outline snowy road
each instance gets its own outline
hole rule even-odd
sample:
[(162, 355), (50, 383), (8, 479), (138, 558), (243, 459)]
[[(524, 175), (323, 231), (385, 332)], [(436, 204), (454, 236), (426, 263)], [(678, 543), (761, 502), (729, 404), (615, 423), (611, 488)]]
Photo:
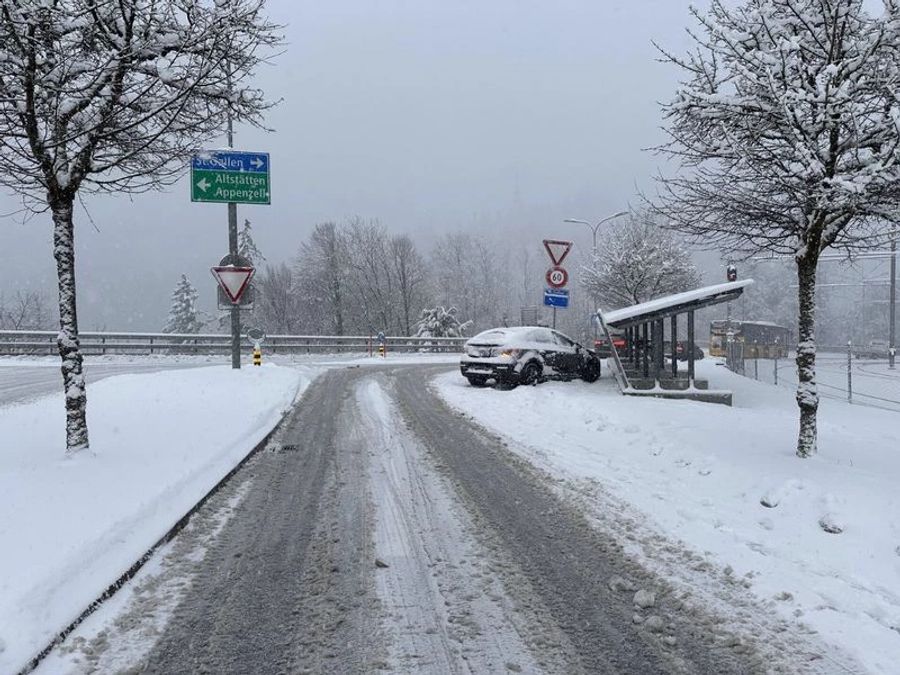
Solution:
[[(750, 635), (731, 645), (712, 640), (707, 617), (682, 610), (680, 600), (659, 590), (665, 587), (624, 557), (621, 545), (591, 526), (584, 515), (559, 498), (547, 478), (509, 451), (504, 443), (449, 409), (428, 386), (428, 378), (447, 367), (337, 368), (314, 381), (268, 450), (256, 456), (198, 513), (191, 525), (121, 594), (90, 618), (42, 665), (41, 672), (371, 672), (384, 669), (410, 673), (542, 672), (553, 673), (712, 673), (778, 671), (778, 664), (759, 660)], [(634, 603), (636, 589), (647, 602)]]
[[(0, 406), (21, 402), (62, 391), (62, 380), (58, 363), (49, 362), (39, 365), (25, 365), (14, 362), (0, 364)], [(156, 361), (152, 363), (131, 362), (127, 363), (86, 363), (84, 369), (87, 382), (92, 383), (110, 376), (124, 374), (149, 373), (176, 368), (195, 367), (200, 364), (174, 361), (170, 363)]]

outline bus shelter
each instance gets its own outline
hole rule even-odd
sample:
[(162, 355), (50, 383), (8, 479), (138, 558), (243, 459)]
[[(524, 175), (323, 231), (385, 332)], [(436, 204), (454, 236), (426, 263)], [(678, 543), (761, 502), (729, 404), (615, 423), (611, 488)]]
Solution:
[[(612, 346), (611, 328), (624, 332), (626, 345), (623, 355), (613, 349), (611, 355), (617, 381), (623, 393), (633, 395), (652, 395), (667, 398), (689, 398), (731, 404), (731, 392), (709, 391), (707, 383), (698, 381), (695, 375), (695, 312), (702, 308), (734, 300), (741, 296), (745, 288), (753, 283), (752, 278), (709, 286), (659, 298), (640, 304), (612, 311), (597, 310), (597, 318)], [(686, 325), (686, 340), (682, 342), (687, 370), (679, 370), (679, 325)]]

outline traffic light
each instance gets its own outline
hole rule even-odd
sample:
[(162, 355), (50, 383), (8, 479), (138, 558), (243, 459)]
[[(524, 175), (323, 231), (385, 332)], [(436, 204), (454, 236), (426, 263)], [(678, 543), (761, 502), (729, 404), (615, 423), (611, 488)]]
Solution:
[(737, 280), (737, 270), (735, 265), (729, 264), (727, 267), (727, 282), (733, 282)]

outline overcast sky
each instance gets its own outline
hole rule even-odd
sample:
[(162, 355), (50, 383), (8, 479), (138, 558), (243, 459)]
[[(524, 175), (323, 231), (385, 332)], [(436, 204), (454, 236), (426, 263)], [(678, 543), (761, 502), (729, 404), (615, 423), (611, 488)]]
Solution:
[[(271, 263), (289, 259), (315, 223), (358, 215), (381, 220), (392, 231), (410, 233), (425, 248), (444, 231), (462, 229), (533, 238), (571, 235), (584, 244), (588, 229), (561, 223), (563, 217), (598, 218), (628, 206), (638, 186), (649, 187), (660, 159), (642, 149), (661, 141), (659, 101), (672, 97), (678, 73), (657, 61), (651, 39), (680, 52), (687, 47), (688, 2), (680, 0), (328, 0), (269, 0), (270, 18), (286, 25), (287, 51), (259, 75), (260, 86), (283, 102), (268, 118), (275, 134), (238, 130), (237, 148), (270, 152), (273, 181), (272, 206), (239, 207), (239, 219), (250, 218), (258, 245)], [(81, 329), (159, 330), (169, 307), (169, 294), (183, 272), (199, 287), (205, 308), (214, 305), (214, 282), (207, 269), (228, 251), (225, 205), (192, 204), (186, 179), (169, 191), (135, 198), (84, 197), (96, 230), (80, 207), (75, 217)], [(0, 218), (0, 249), (5, 253), (0, 275), (4, 292), (40, 288), (55, 300), (55, 276), (49, 215), (25, 221), (15, 217)], [(0, 214), (16, 209), (14, 197), (0, 194)]]

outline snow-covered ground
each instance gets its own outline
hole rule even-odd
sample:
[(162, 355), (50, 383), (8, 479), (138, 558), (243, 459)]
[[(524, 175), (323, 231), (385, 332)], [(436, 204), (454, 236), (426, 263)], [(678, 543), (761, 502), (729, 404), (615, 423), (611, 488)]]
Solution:
[(236, 371), (224, 366), (113, 376), (88, 387), (91, 451), (66, 459), (64, 441), (64, 411), (61, 393), (27, 403), (0, 408), (0, 579), (0, 673), (16, 672), (149, 548), (272, 429), (295, 398), (321, 369), (301, 366), (290, 368), (270, 364)]
[[(854, 405), (878, 408), (900, 412), (900, 364), (893, 371), (889, 367), (887, 360), (861, 359), (853, 358), (851, 362), (851, 374), (852, 400)], [(824, 353), (817, 356), (816, 369), (816, 377), (821, 398), (848, 401), (848, 366), (846, 354)], [(774, 362), (761, 360), (757, 363), (750, 361), (746, 361), (745, 372), (746, 376), (770, 383), (775, 382)], [(778, 361), (778, 385), (794, 389), (797, 384), (796, 366), (792, 359)]]
[[(566, 493), (588, 505), (599, 521), (617, 524), (630, 552), (677, 583), (692, 584), (702, 578), (717, 580), (707, 594), (712, 602), (730, 585), (753, 592), (766, 609), (814, 631), (874, 673), (896, 673), (900, 655), (900, 419), (895, 412), (855, 406), (831, 398), (821, 401), (818, 456), (803, 461), (794, 455), (798, 414), (791, 390), (736, 376), (709, 359), (698, 363), (699, 376), (710, 378), (710, 388), (734, 390), (734, 408), (694, 402), (622, 397), (608, 377), (595, 384), (550, 382), (508, 391), (472, 388), (457, 372), (440, 376), (435, 386), (451, 405), (513, 441), (512, 447), (549, 472), (567, 479)], [(841, 670), (840, 659), (825, 665), (825, 671)], [(825, 532), (823, 525), (844, 530), (838, 534)], [(683, 547), (671, 547), (670, 540), (681, 540)]]

